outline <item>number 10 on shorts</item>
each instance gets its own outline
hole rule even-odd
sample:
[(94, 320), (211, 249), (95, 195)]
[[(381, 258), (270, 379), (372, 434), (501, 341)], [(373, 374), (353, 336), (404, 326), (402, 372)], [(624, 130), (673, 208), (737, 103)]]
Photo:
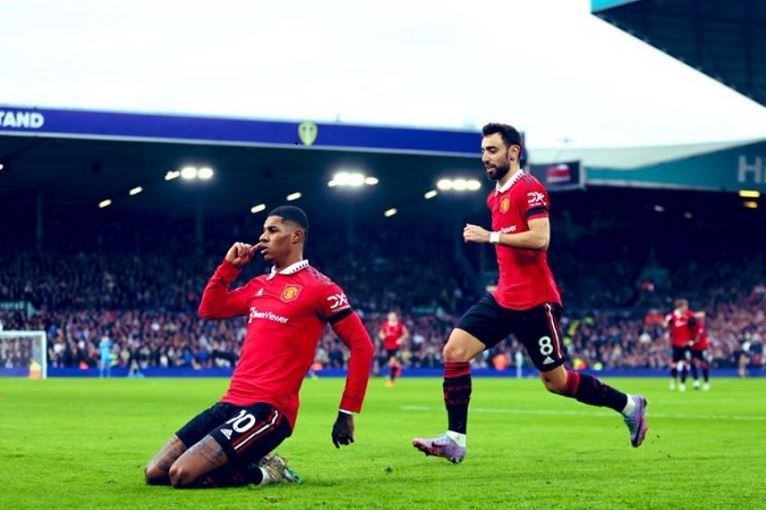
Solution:
[(234, 431), (238, 433), (242, 433), (247, 431), (255, 425), (257, 419), (252, 415), (242, 408), (238, 415), (225, 422), (227, 424), (231, 424)]

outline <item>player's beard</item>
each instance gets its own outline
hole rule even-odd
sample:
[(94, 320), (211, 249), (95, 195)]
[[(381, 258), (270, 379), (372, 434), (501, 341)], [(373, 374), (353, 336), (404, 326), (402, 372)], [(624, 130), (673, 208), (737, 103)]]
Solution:
[(494, 166), (494, 174), (487, 171), (487, 175), (490, 180), (494, 181), (498, 181), (504, 177), (508, 173), (510, 169), (510, 164), (506, 164), (501, 166)]

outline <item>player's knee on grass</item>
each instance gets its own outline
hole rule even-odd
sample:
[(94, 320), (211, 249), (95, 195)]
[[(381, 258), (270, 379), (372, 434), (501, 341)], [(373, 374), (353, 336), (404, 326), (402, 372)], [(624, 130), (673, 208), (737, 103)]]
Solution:
[(161, 468), (158, 464), (154, 462), (150, 462), (145, 468), (145, 479), (147, 484), (152, 485), (166, 485), (170, 483), (167, 470)]
[(169, 472), (170, 483), (175, 487), (184, 487), (194, 484), (198, 478), (228, 463), (228, 457), (219, 441), (209, 433), (201, 440), (193, 445), (180, 456), (171, 466)]
[(152, 485), (167, 485), (171, 483), (168, 477), (169, 467), (185, 452), (186, 448), (185, 444), (175, 434), (147, 464), (144, 471), (145, 475), (146, 483)]
[(177, 488), (186, 486), (192, 483), (196, 478), (183, 463), (176, 461), (171, 467), (168, 473), (171, 485)]

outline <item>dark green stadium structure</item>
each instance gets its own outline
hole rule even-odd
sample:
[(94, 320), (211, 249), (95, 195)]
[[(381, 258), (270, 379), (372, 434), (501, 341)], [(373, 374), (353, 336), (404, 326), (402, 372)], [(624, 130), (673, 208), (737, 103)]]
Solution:
[(591, 10), (593, 14), (728, 86), (762, 105), (766, 105), (766, 10), (766, 2), (758, 0), (732, 0), (724, 2), (713, 0), (591, 0)]

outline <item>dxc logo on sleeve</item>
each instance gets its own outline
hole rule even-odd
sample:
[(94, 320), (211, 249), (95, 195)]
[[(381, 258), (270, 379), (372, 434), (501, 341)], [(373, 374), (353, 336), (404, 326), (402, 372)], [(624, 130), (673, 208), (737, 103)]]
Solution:
[(327, 297), (327, 301), (330, 303), (330, 307), (331, 311), (338, 311), (344, 308), (351, 307), (347, 297), (344, 292), (339, 294), (334, 294)]
[(528, 203), (530, 207), (542, 206), (546, 206), (544, 193), (532, 191), (527, 193)]

